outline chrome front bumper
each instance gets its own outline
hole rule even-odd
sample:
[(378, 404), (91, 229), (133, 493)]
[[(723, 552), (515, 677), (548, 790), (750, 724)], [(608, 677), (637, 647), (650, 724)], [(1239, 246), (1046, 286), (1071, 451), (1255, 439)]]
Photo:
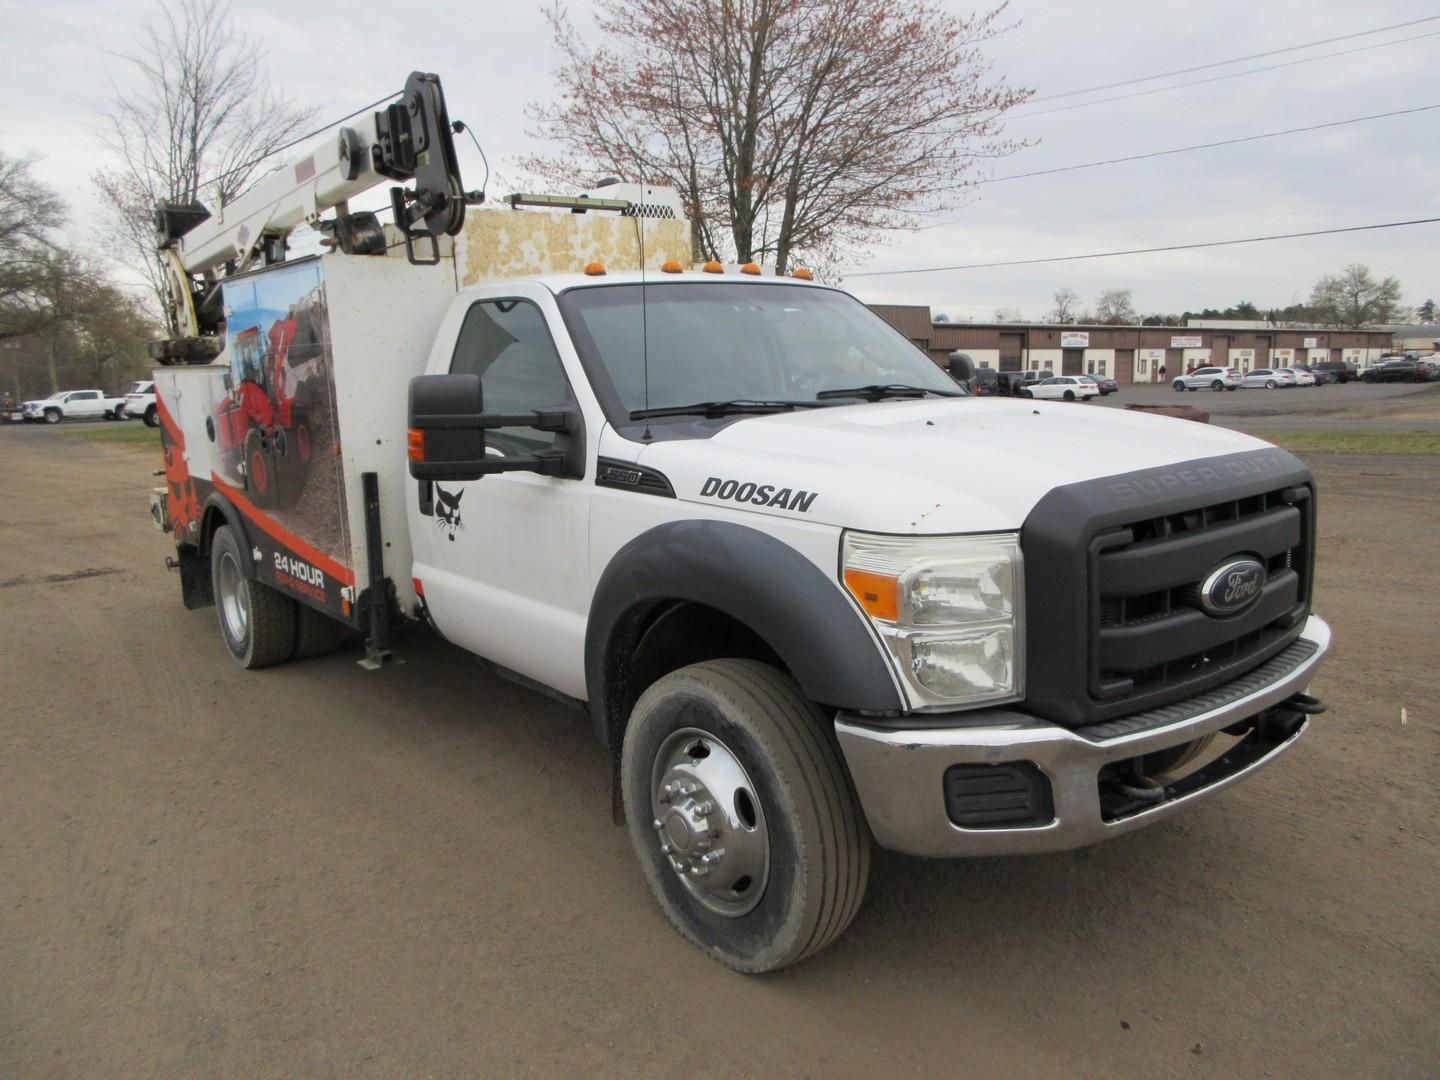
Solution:
[[(1274, 676), (1266, 672), (1278, 659), (1198, 697), (1140, 715), (1073, 731), (1010, 709), (980, 710), (957, 715), (957, 727), (898, 729), (867, 725), (865, 718), (842, 713), (836, 724), (837, 735), (875, 839), (884, 847), (916, 855), (938, 857), (1049, 852), (1079, 847), (1148, 825), (1259, 770), (1294, 744), (1307, 724), (1215, 781), (1135, 813), (1108, 822), (1102, 812), (1099, 773), (1103, 765), (1187, 743), (1275, 707), (1306, 688), (1330, 646), (1331, 632), (1325, 621), (1311, 615), (1293, 649), (1309, 653)], [(944, 788), (946, 770), (957, 764), (998, 765), (1013, 762), (1031, 762), (1050, 782), (1054, 818), (1045, 824), (995, 828), (963, 828), (950, 821)]]

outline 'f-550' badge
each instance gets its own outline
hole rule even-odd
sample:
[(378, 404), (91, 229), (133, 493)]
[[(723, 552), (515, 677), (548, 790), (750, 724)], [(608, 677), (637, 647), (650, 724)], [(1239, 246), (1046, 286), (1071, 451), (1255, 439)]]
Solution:
[(1245, 558), (1231, 561), (1216, 568), (1203, 581), (1199, 590), (1199, 601), (1204, 611), (1217, 616), (1228, 616), (1236, 614), (1248, 608), (1259, 599), (1266, 576), (1265, 566), (1254, 559)]

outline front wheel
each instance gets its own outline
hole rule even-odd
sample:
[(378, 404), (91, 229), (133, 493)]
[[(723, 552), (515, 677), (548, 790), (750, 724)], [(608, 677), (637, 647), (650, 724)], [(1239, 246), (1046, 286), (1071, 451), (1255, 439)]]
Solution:
[(844, 931), (861, 906), (869, 871), (870, 835), (836, 745), (830, 719), (806, 698), (790, 676), (757, 661), (728, 659), (697, 663), (664, 676), (645, 691), (633, 709), (621, 754), (621, 788), (631, 841), (653, 895), (678, 931), (722, 963), (746, 974), (780, 969), (824, 948)]
[(57, 424), (61, 422), (62, 418), (62, 412), (52, 409), (44, 412), (44, 422), (47, 424)]
[(1066, 389), (1063, 396), (1063, 400), (1073, 402), (1076, 396), (1074, 392)]
[(1183, 382), (1178, 381), (1174, 383), (1174, 389), (1178, 392), (1184, 392), (1185, 388)]
[(146, 411), (143, 418), (146, 425), (153, 428), (160, 426), (160, 420), (157, 407), (152, 405)]

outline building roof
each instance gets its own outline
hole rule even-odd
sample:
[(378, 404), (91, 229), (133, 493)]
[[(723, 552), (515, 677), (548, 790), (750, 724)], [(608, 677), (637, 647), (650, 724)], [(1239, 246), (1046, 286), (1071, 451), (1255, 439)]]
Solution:
[(869, 305), (871, 309), (907, 338), (914, 340), (928, 340), (932, 335), (933, 324), (929, 307), (924, 305), (878, 305)]

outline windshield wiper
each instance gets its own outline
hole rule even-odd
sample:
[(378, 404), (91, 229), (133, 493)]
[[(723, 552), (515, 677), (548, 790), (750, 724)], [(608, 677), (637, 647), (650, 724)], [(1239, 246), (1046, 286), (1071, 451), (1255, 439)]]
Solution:
[(688, 405), (661, 407), (631, 411), (629, 415), (632, 421), (673, 416), (700, 415), (713, 418), (742, 414), (763, 414), (815, 406), (818, 402), (754, 399), (735, 399), (733, 400), (701, 402)]
[(960, 397), (966, 395), (959, 389), (952, 391), (933, 389), (904, 384), (893, 383), (891, 384), (873, 384), (849, 388), (824, 390), (815, 395), (817, 400), (823, 400), (839, 398), (862, 398), (871, 402), (889, 398), (918, 398), (930, 395), (945, 397)]

